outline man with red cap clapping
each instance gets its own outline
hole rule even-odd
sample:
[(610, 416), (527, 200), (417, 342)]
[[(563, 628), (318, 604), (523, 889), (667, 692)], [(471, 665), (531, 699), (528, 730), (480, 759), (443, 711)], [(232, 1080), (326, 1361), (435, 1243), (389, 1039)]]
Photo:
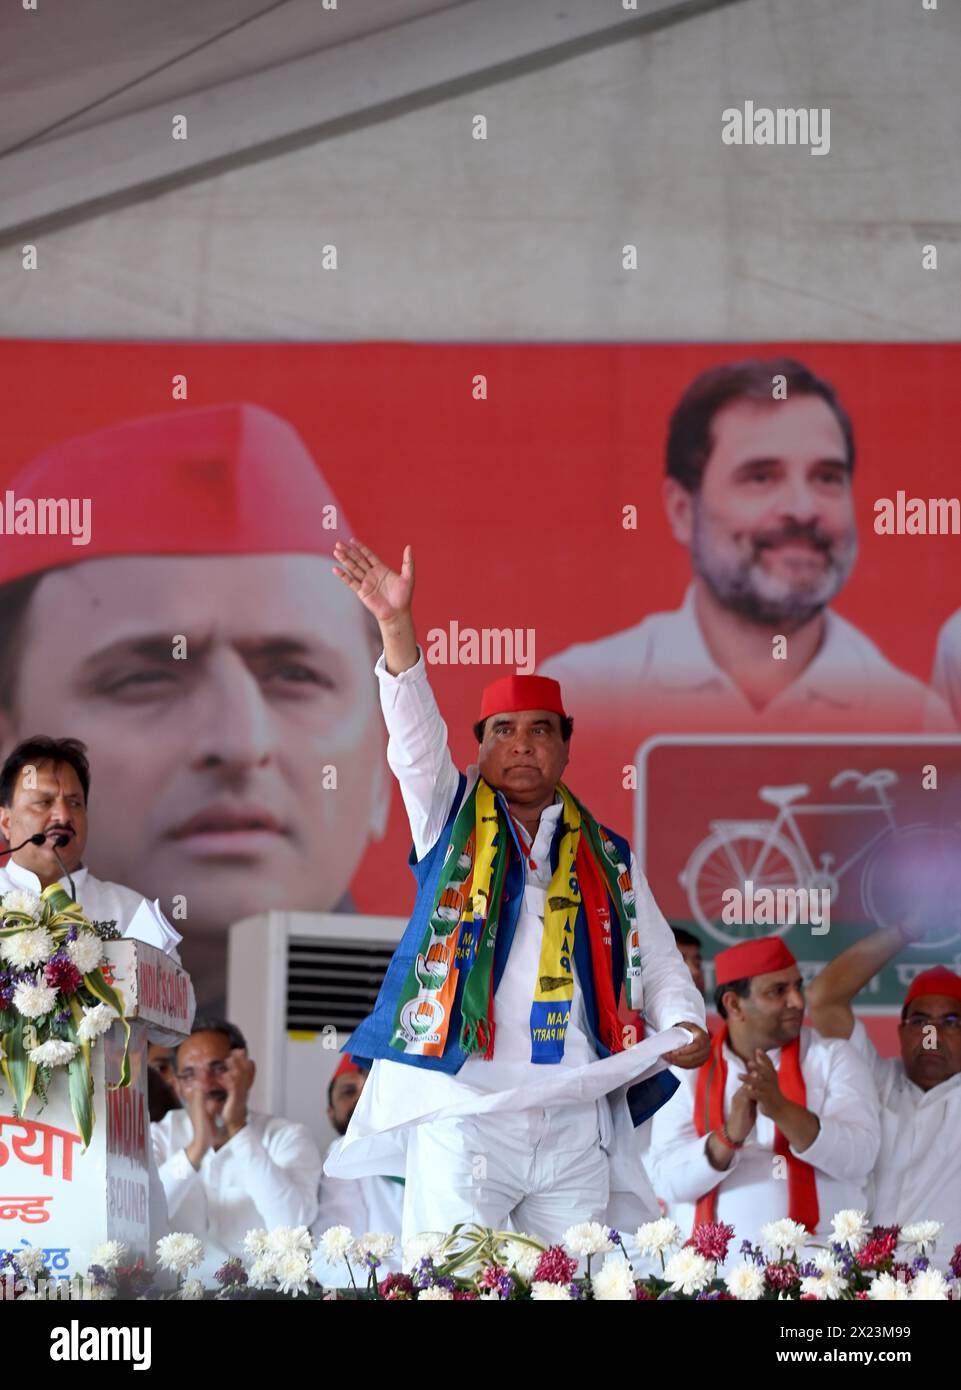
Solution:
[(802, 1025), (805, 1003), (801, 973), (793, 955), (780, 937), (766, 937), (738, 944), (717, 954), (715, 1002), (723, 1024), (712, 1039), (710, 1056), (697, 1072), (684, 1078), (677, 1102), (659, 1113), (653, 1123), (652, 1156), (658, 1191), (671, 1206), (671, 1215), (685, 1232), (702, 1223), (720, 1221), (733, 1226), (739, 1238), (757, 1243), (762, 1224), (788, 1218), (823, 1236), (837, 1210), (866, 1207), (867, 1182), (881, 1139), (875, 1090), (867, 1066), (848, 1043), (826, 1040)]
[[(657, 1214), (656, 1203), (634, 1146), (633, 1128), (666, 1101), (678, 1084), (662, 1063), (697, 1067), (709, 1050), (702, 1001), (625, 839), (597, 822), (560, 779), (569, 759), (572, 725), (555, 680), (509, 675), (486, 687), (479, 710), (477, 763), (459, 774), (448, 749), (446, 728), (432, 696), (411, 615), (414, 559), (408, 546), (399, 575), (354, 540), (334, 547), (339, 575), (379, 622), (385, 649), (376, 666), (389, 736), (388, 761), (399, 781), (415, 844), (410, 863), (419, 886), (414, 911), (373, 1010), (345, 1046), (352, 1055), (374, 1059), (372, 1070), (346, 1136), (324, 1166), (335, 1177), (382, 1171), (388, 1144), (395, 1144), (395, 1171), (406, 1176), (403, 1237), (464, 1222), (523, 1230), (555, 1242), (576, 1222), (603, 1221), (628, 1229), (620, 1194), (627, 1193), (635, 1222)], [(654, 1030), (686, 1029), (627, 1048), (617, 1010), (622, 987), (628, 1007), (642, 1012)]]
[(870, 1067), (880, 1096), (882, 1137), (870, 1194), (872, 1219), (883, 1226), (933, 1220), (943, 1224), (932, 1259), (945, 1266), (961, 1239), (961, 976), (942, 965), (919, 971), (909, 985), (903, 1003), (899, 1028), (901, 1058), (881, 1058), (851, 1007), (853, 998), (899, 951), (922, 936), (909, 925), (883, 929), (853, 944), (822, 970), (809, 987), (808, 1000), (812, 1022), (822, 1035), (848, 1039)]

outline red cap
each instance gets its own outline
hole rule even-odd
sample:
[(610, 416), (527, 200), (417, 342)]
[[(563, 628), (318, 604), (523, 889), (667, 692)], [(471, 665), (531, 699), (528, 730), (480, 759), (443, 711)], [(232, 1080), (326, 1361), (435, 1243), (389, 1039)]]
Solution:
[(352, 534), (331, 490), (301, 437), (289, 422), (259, 406), (246, 403), (173, 409), (162, 415), (126, 421), (56, 443), (35, 459), (1, 493), (4, 533), (8, 528), (7, 509), (15, 498), (90, 499), (90, 542), (76, 545), (68, 528), (66, 534), (4, 534), (0, 546), (0, 583), (52, 568), (105, 556), (259, 554), (298, 553), (331, 556), (335, 540)]
[(939, 995), (961, 1000), (961, 976), (943, 966), (936, 966), (917, 975), (907, 990), (904, 1001), (904, 1008), (916, 997), (927, 995)]
[(532, 710), (547, 710), (565, 716), (559, 683), (553, 679), (540, 676), (512, 675), (498, 679), (487, 686), (483, 691), (479, 719), (483, 720), (495, 714)]
[(741, 943), (718, 953), (714, 960), (716, 986), (721, 986), (735, 980), (746, 979), (796, 966), (797, 960), (780, 937), (769, 936)]
[(358, 1073), (365, 1074), (368, 1069), (360, 1066), (350, 1054), (344, 1054), (335, 1070), (331, 1079), (332, 1081), (342, 1075), (353, 1072)]

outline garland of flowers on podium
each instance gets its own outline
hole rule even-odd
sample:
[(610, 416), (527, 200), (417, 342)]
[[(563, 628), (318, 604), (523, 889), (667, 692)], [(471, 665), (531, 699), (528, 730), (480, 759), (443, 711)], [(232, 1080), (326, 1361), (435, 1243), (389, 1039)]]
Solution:
[(0, 900), (0, 1068), (12, 1092), (16, 1114), (22, 1117), (32, 1096), (44, 1104), (55, 1069), (66, 1067), (71, 1105), (78, 1133), (85, 1147), (89, 1145), (94, 1123), (91, 1048), (119, 1017), (125, 1033), (120, 1080), (109, 1089), (130, 1085), (129, 1032), (121, 993), (106, 981), (101, 969), (104, 941), (119, 937), (114, 923), (94, 923), (85, 917), (81, 908), (59, 884), (50, 885), (39, 896), (27, 890), (9, 890)]

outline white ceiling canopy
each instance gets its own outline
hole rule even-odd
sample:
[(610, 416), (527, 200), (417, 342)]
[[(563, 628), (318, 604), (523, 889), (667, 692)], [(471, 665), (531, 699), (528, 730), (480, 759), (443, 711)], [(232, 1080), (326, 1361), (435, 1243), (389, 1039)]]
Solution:
[[(744, 0), (637, 0), (634, 10), (596, 0), (337, 0), (337, 9), (326, 9), (322, 0), (146, 0), (38, 0), (35, 11), (10, 2), (0, 9), (0, 238), (29, 234), (162, 190), (481, 87)], [(188, 139), (172, 139), (172, 116), (186, 116)]]

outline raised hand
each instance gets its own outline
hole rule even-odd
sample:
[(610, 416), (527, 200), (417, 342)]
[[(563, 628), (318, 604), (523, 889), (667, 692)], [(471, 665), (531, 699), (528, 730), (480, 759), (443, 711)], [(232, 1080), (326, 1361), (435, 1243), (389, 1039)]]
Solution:
[(411, 546), (405, 546), (400, 573), (392, 570), (367, 547), (354, 537), (347, 543), (335, 542), (334, 553), (337, 565), (332, 572), (356, 593), (359, 599), (380, 623), (392, 623), (410, 613), (414, 584), (414, 566)]
[(222, 1113), (222, 1120), (229, 1139), (247, 1124), (247, 1098), (254, 1081), (255, 1065), (248, 1057), (245, 1049), (233, 1048), (228, 1056), (223, 1082), (227, 1097)]

